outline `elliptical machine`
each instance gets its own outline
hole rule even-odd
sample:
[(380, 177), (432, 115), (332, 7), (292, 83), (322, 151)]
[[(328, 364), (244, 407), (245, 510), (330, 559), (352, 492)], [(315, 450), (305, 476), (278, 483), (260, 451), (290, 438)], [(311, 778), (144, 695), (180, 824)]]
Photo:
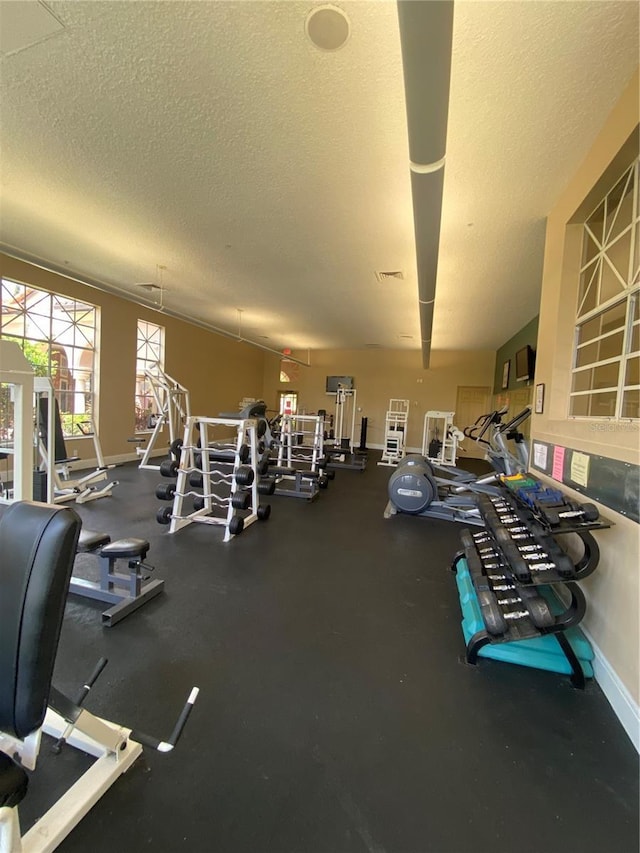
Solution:
[[(494, 472), (478, 477), (472, 473), (456, 467), (438, 465), (419, 455), (408, 455), (399, 465), (390, 478), (388, 485), (389, 499), (383, 517), (388, 518), (400, 512), (481, 526), (485, 525), (476, 506), (475, 494), (498, 494), (500, 490), (496, 483), (499, 474), (510, 474), (526, 471), (528, 467), (528, 450), (523, 434), (517, 429), (530, 415), (530, 408), (526, 408), (504, 425), (501, 418), (508, 412), (505, 408), (481, 416), (472, 427), (465, 429), (465, 436), (486, 446), (486, 457), (492, 464)], [(506, 440), (514, 440), (516, 447), (516, 454), (511, 453), (506, 444)], [(489, 439), (483, 438), (489, 430)]]
[[(485, 447), (485, 457), (492, 465), (497, 474), (511, 475), (528, 471), (529, 457), (528, 446), (523, 433), (517, 428), (531, 416), (531, 408), (527, 407), (517, 414), (509, 421), (503, 424), (502, 419), (509, 409), (506, 407), (481, 416), (476, 421), (474, 425), (463, 430), (466, 437)], [(514, 442), (515, 448), (515, 454), (510, 451), (506, 442), (510, 440)], [(488, 439), (483, 438), (491, 426), (493, 428)]]

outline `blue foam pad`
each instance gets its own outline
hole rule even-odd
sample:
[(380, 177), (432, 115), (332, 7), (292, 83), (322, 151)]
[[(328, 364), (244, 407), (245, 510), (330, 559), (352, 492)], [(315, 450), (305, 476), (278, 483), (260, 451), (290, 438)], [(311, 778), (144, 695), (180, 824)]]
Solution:
[[(571, 667), (554, 635), (550, 634), (524, 640), (509, 642), (499, 642), (486, 645), (478, 651), (479, 656), (563, 674), (571, 674)], [(486, 629), (465, 559), (461, 558), (457, 563), (456, 581), (458, 588), (463, 617), (462, 626), (465, 644), (477, 633)], [(573, 627), (564, 632), (566, 638), (569, 642), (581, 664), (585, 677), (593, 677), (592, 663), (594, 655), (591, 645), (578, 627)], [(549, 586), (536, 588), (547, 600), (553, 613), (558, 614), (563, 612), (564, 608)]]

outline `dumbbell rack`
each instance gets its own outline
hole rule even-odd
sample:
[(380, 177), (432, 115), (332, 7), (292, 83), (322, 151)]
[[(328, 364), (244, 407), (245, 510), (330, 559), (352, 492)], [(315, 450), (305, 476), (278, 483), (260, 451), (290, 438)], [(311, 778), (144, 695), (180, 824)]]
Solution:
[[(570, 673), (573, 686), (584, 689), (585, 678), (592, 676), (590, 645), (575, 629), (586, 613), (585, 598), (577, 583), (595, 571), (599, 560), (599, 548), (589, 530), (610, 527), (608, 522), (593, 519), (593, 512), (587, 512), (590, 520), (573, 507), (564, 514), (554, 509), (554, 524), (549, 526), (541, 507), (506, 489), (503, 495), (478, 495), (478, 507), (486, 528), (474, 534), (465, 529), (461, 535), (463, 550), (454, 558), (453, 569), (456, 573), (463, 613), (467, 663), (475, 664), (481, 649), (483, 655), (526, 665)], [(555, 536), (576, 533), (583, 543), (583, 553), (575, 563), (559, 545)], [(558, 660), (557, 645), (565, 661)], [(565, 590), (561, 597), (555, 590)]]
[[(228, 541), (258, 519), (268, 519), (270, 506), (259, 507), (258, 488), (257, 420), (253, 419), (211, 418), (192, 416), (187, 419), (178, 463), (171, 463), (167, 468), (177, 477), (172, 507), (159, 510), (158, 521), (170, 524), (168, 533), (174, 533), (192, 523), (224, 526), (224, 542)], [(235, 441), (230, 442), (228, 451), (221, 451), (212, 439), (216, 427), (232, 428), (236, 432)], [(184, 501), (193, 498), (194, 511), (188, 512)], [(248, 511), (246, 515), (240, 515), (241, 510)], [(248, 502), (243, 495), (249, 495)]]

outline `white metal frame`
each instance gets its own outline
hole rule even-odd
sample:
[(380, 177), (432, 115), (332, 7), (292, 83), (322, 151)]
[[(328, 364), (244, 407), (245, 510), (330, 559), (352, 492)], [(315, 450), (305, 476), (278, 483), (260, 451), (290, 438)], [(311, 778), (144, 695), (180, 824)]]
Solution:
[[(54, 402), (55, 394), (51, 380), (47, 377), (34, 377), (34, 395), (48, 398), (48, 407), (47, 445), (43, 442), (39, 434), (38, 426), (36, 425), (37, 440), (41, 462), (40, 469), (47, 472), (47, 501), (52, 504), (73, 501), (80, 504), (111, 495), (113, 488), (118, 485), (117, 481), (108, 482), (101, 488), (96, 488), (96, 484), (105, 481), (108, 475), (104, 467), (98, 468), (82, 476), (75, 478), (70, 477), (72, 470), (69, 463), (55, 463), (55, 433), (54, 420), (55, 406)], [(104, 461), (97, 431), (94, 430), (92, 436), (97, 459)], [(36, 413), (38, 408), (36, 403)]]
[(389, 402), (389, 407), (386, 413), (385, 420), (384, 449), (378, 465), (395, 466), (406, 455), (406, 440), (410, 403), (409, 399), (392, 398)]
[[(422, 455), (432, 461), (445, 466), (455, 466), (458, 446), (460, 442), (464, 440), (464, 434), (454, 425), (453, 420), (455, 413), (435, 410), (426, 411), (424, 421), (422, 447)], [(436, 438), (441, 444), (438, 454), (434, 456), (429, 454), (430, 434), (432, 430), (439, 431), (440, 435)]]
[[(615, 412), (608, 416), (569, 414), (573, 418), (634, 420), (621, 414), (625, 392), (639, 390), (640, 386), (625, 384), (626, 367), (629, 360), (640, 355), (638, 351), (629, 351), (633, 329), (640, 322), (633, 319), (633, 311), (640, 297), (640, 290), (637, 285), (640, 271), (633, 266), (640, 254), (635, 243), (637, 239), (637, 226), (640, 221), (640, 161), (637, 161), (626, 171), (627, 176), (625, 190), (631, 189), (632, 203), (630, 221), (611, 239), (626, 194), (617, 202), (612, 217), (609, 207), (611, 193), (618, 185), (618, 181), (598, 204), (596, 211), (603, 205), (603, 219), (609, 229), (601, 235), (590, 225), (593, 214), (584, 222), (584, 240), (590, 239), (597, 250), (580, 268), (580, 277), (589, 272), (590, 278), (579, 299), (576, 316), (572, 379), (581, 373), (594, 370), (604, 365), (619, 363), (618, 382), (613, 387), (594, 387), (581, 391), (569, 391), (569, 407), (579, 397), (603, 394), (615, 394)], [(583, 325), (621, 303), (625, 303), (625, 317), (618, 329), (602, 334), (582, 343), (578, 343), (579, 331)], [(576, 365), (579, 350), (620, 332), (624, 334), (619, 355), (580, 366)], [(614, 263), (609, 261), (608, 254), (628, 233), (630, 236), (628, 269), (621, 272)], [(620, 286), (620, 292), (602, 301), (601, 285), (603, 268), (618, 281)], [(596, 306), (582, 314), (587, 295), (593, 287), (596, 291)]]
[[(229, 525), (236, 512), (231, 502), (233, 495), (244, 488), (236, 483), (236, 470), (243, 464), (240, 460), (240, 447), (247, 442), (250, 449), (249, 463), (254, 473), (253, 481), (250, 487), (251, 500), (248, 515), (244, 516), (244, 529), (258, 519), (259, 498), (257, 488), (258, 482), (257, 419), (209, 418), (189, 415), (186, 422), (173, 504), (169, 533), (174, 533), (193, 522), (224, 526), (224, 542), (230, 541), (235, 535), (230, 532)], [(233, 460), (228, 463), (212, 462), (208, 453), (202, 452), (202, 469), (195, 466), (195, 454), (213, 443), (213, 430), (219, 426), (236, 429), (235, 452)], [(204, 497), (204, 508), (185, 514), (184, 500), (189, 497)], [(192, 491), (189, 481), (190, 474), (198, 472), (203, 476), (203, 493)], [(229, 494), (221, 497), (214, 488), (222, 484), (229, 487)], [(210, 514), (221, 505), (227, 510), (223, 517)], [(222, 473), (218, 467), (229, 465), (229, 473)], [(195, 446), (199, 436), (201, 448)]]
[(138, 468), (149, 470), (159, 470), (159, 465), (150, 464), (149, 460), (165, 425), (169, 426), (169, 442), (171, 443), (181, 436), (183, 425), (191, 415), (190, 408), (190, 395), (188, 389), (166, 373), (158, 362), (155, 367), (144, 371), (145, 378), (149, 382), (156, 407), (156, 421), (153, 432), (145, 448), (136, 447), (137, 454), (143, 456)]
[[(131, 738), (131, 730), (102, 719), (82, 709), (66, 742), (97, 759), (84, 773), (21, 839), (17, 809), (0, 809), (0, 853), (52, 853), (122, 773), (129, 768), (142, 752), (142, 745)], [(0, 749), (7, 754), (19, 753), (23, 766), (34, 770), (42, 731), (58, 740), (68, 731), (69, 722), (49, 707), (42, 727), (23, 742), (0, 732)]]
[[(280, 440), (278, 448), (277, 465), (292, 468), (295, 462), (306, 467), (315, 473), (318, 469), (318, 462), (323, 457), (324, 439), (324, 420), (322, 416), (297, 415), (282, 415)], [(303, 444), (298, 444), (296, 440), (300, 434), (303, 438)], [(310, 437), (310, 443), (305, 443), (306, 437)], [(307, 424), (312, 429), (304, 429)]]
[(11, 497), (0, 497), (0, 503), (8, 503), (13, 500), (32, 500), (33, 480), (32, 474), (33, 466), (33, 393), (34, 371), (17, 343), (10, 341), (0, 340), (0, 383), (11, 385), (14, 405), (14, 433), (12, 446), (0, 447), (2, 451), (12, 455), (13, 459), (13, 488)]
[[(352, 453), (354, 448), (355, 421), (357, 394), (355, 389), (348, 389), (339, 385), (336, 393), (335, 414), (334, 430), (335, 440), (337, 448), (341, 448), (344, 439), (348, 439), (349, 444), (348, 448), (342, 448), (347, 452)], [(348, 427), (349, 433), (344, 432)]]

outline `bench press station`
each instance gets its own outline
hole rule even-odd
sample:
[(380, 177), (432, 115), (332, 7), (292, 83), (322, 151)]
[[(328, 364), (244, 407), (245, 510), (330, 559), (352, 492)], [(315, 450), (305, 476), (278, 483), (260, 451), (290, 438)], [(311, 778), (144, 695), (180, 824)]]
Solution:
[[(179, 738), (198, 695), (198, 688), (193, 688), (169, 738), (164, 741), (104, 720), (85, 710), (81, 705), (106, 662), (102, 660), (74, 702), (54, 688), (51, 682), (62, 624), (65, 604), (81, 523), (76, 513), (70, 508), (26, 502), (13, 504), (0, 521), (0, 550), (3, 555), (0, 577), (3, 593), (0, 597), (0, 694), (0, 853), (48, 853), (55, 850), (108, 788), (129, 768), (142, 752), (143, 745), (164, 753), (172, 750)], [(30, 830), (21, 838), (18, 808), (27, 793), (29, 780), (24, 768), (35, 770), (43, 733), (55, 738), (54, 751), (69, 743), (97, 759)]]

